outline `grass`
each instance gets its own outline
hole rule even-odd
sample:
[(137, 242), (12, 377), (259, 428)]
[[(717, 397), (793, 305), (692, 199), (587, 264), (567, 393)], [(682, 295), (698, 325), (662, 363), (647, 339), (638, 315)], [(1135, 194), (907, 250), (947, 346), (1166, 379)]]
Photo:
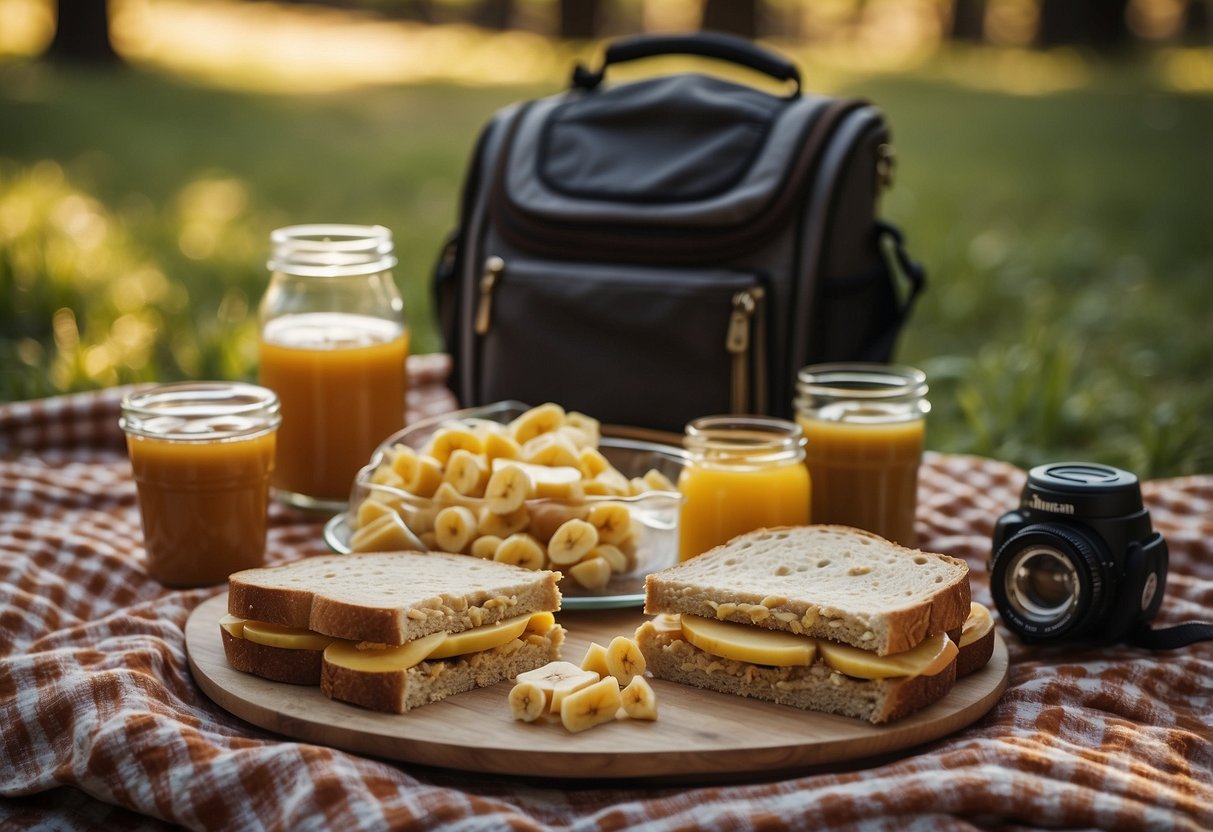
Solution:
[[(1032, 95), (985, 83), (997, 73), (996, 58), (980, 53), (945, 53), (909, 73), (862, 74), (811, 66), (805, 76), (877, 102), (890, 118), (901, 163), (883, 212), (906, 228), (913, 253), (930, 269), (931, 280), (901, 344), (899, 359), (926, 368), (933, 386), (928, 446), (943, 451), (980, 453), (1025, 465), (1061, 458), (1087, 458), (1128, 467), (1146, 477), (1213, 471), (1213, 174), (1207, 150), (1213, 131), (1213, 98), (1208, 91), (1178, 92), (1149, 59), (1116, 64), (1073, 63), (1057, 89)], [(379, 222), (393, 229), (402, 263), (397, 272), (418, 353), (441, 349), (432, 318), (428, 275), (442, 238), (453, 222), (458, 189), (475, 133), (494, 110), (510, 102), (553, 92), (560, 84), (494, 87), (418, 84), (306, 95), (240, 92), (145, 68), (113, 74), (59, 69), (22, 59), (0, 65), (0, 400), (27, 398), (136, 380), (254, 375), (256, 306), (265, 283), (266, 235), (276, 226), (305, 221)]]

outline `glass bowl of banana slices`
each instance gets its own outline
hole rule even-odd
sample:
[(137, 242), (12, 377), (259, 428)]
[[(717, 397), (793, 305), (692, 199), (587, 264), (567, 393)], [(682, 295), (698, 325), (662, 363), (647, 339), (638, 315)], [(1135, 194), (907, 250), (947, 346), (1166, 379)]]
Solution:
[(677, 561), (679, 510), (682, 498), (675, 484), (686, 459), (683, 450), (671, 445), (603, 435), (597, 420), (550, 403), (532, 407), (518, 402), (501, 402), (420, 421), (386, 439), (355, 479), (348, 510), (332, 519), (325, 528), (325, 540), (337, 552), (366, 552), (411, 549), (444, 551), (562, 572), (563, 608), (598, 608), (642, 604), (644, 577)]

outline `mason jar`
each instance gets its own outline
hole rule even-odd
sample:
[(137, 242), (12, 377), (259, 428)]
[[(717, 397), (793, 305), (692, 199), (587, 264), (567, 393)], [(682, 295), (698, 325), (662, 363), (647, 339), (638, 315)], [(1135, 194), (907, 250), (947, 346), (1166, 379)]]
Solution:
[(763, 527), (808, 524), (810, 517), (810, 478), (804, 463), (803, 437), (800, 427), (794, 422), (762, 416), (724, 415), (698, 418), (687, 425), (683, 443), (689, 457), (677, 484), (684, 497), (680, 520), (680, 560), (688, 560), (736, 536)]
[(806, 462), (813, 483), (812, 510), (813, 522), (848, 525), (871, 532), (911, 548), (916, 545), (915, 522), (918, 474), (923, 451), (926, 415), (930, 408), (925, 374), (919, 369), (896, 365), (854, 363), (811, 365), (800, 370), (797, 377), (796, 416), (806, 438)]
[(124, 432), (136, 485), (149, 573), (163, 585), (177, 587), (207, 586), (224, 582), (232, 572), (264, 565), (269, 479), (274, 464), (276, 432), (281, 421), (278, 399), (272, 391), (251, 384), (223, 382), (187, 382), (162, 385), (128, 395), (122, 402), (120, 425)]
[(390, 271), (396, 263), (390, 231), (382, 226), (332, 225), (291, 226), (272, 231), (271, 277), (260, 307), (260, 383), (278, 393), (283, 419), (278, 439), (278, 453), (272, 483), (276, 497), (296, 507), (336, 511), (344, 508), (355, 475), (383, 439), (403, 427), (406, 389), (406, 363), (409, 341), (401, 298)]

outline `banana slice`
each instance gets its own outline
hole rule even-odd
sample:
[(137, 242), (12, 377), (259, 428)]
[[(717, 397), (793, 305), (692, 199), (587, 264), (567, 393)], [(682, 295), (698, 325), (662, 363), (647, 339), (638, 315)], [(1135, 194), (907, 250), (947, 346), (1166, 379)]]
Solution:
[(609, 494), (616, 496), (632, 496), (632, 487), (630, 481), (615, 468), (607, 468), (591, 480), (596, 483)]
[(380, 517), (355, 531), (350, 540), (351, 550), (357, 552), (379, 552), (405, 550), (423, 550), (427, 548), (422, 540), (408, 528), (398, 514), (393, 512)]
[(453, 451), (449, 457), (444, 475), (444, 481), (452, 486), (462, 495), (473, 497), (481, 497), (485, 495), (485, 488), (489, 478), (489, 468), (482, 457), (459, 447)]
[(566, 415), (566, 422), (555, 432), (569, 441), (575, 449), (579, 451), (583, 448), (591, 447), (595, 447), (597, 443), (591, 435), (581, 428), (573, 425), (568, 424)]
[(568, 565), (577, 563), (598, 544), (598, 532), (592, 524), (584, 520), (570, 519), (557, 528), (547, 545), (547, 556), (556, 565)]
[(407, 492), (416, 496), (428, 498), (432, 496), (443, 481), (443, 472), (442, 465), (436, 458), (426, 455), (417, 457), (417, 463), (412, 478), (405, 482), (404, 487)]
[(553, 403), (545, 403), (529, 410), (515, 418), (510, 424), (509, 429), (512, 436), (518, 443), (523, 444), (539, 435), (557, 430), (565, 421), (565, 413), (562, 407)]
[(612, 467), (610, 463), (602, 453), (595, 447), (586, 447), (579, 449), (577, 463), (585, 479), (591, 479), (595, 478), (608, 469)]
[(493, 471), (487, 482), (484, 493), (488, 508), (491, 512), (501, 515), (506, 515), (520, 508), (533, 490), (531, 479), (525, 470), (516, 465), (505, 465)]
[(526, 633), (532, 633), (540, 635), (546, 635), (555, 626), (556, 622), (554, 614), (550, 612), (544, 611), (531, 614), (530, 619), (526, 627)]
[(605, 559), (597, 556), (588, 560), (582, 561), (569, 567), (569, 573), (574, 580), (587, 590), (598, 592), (606, 588), (611, 576), (611, 568)]
[(549, 467), (574, 467), (580, 471), (578, 450), (571, 440), (559, 432), (553, 432), (540, 435), (522, 445), (522, 460), (531, 464)]
[(463, 552), (477, 532), (477, 522), (475, 514), (469, 509), (463, 506), (449, 506), (439, 511), (435, 518), (434, 534), (442, 551), (457, 553)]
[(596, 673), (601, 677), (612, 675), (607, 665), (606, 656), (606, 648), (596, 642), (591, 642), (588, 648), (581, 664), (582, 669)]
[(453, 424), (438, 429), (431, 438), (426, 446), (425, 451), (442, 465), (446, 464), (451, 454), (457, 449), (463, 449), (477, 455), (483, 451), (483, 442), (481, 438), (473, 429), (461, 424)]
[(400, 476), (403, 481), (408, 482), (413, 476), (417, 463), (418, 455), (412, 447), (401, 444), (395, 444), (390, 451), (390, 464), (393, 470)]
[(651, 469), (642, 476), (644, 480), (649, 486), (649, 490), (662, 491), (672, 491), (677, 492), (679, 488), (665, 475), (655, 469)]
[(404, 483), (403, 478), (396, 473), (390, 466), (383, 466), (381, 465), (374, 470), (370, 478), (370, 482), (395, 488), (401, 488)]
[(476, 498), (466, 496), (462, 494), (449, 482), (442, 482), (434, 492), (430, 499), (434, 503), (441, 506), (459, 505), (466, 507), (473, 505)]
[(562, 700), (560, 706), (561, 721), (565, 728), (571, 732), (580, 732), (612, 720), (622, 705), (622, 700), (618, 681), (613, 677), (607, 677), (581, 690), (566, 695)]
[(657, 706), (656, 695), (643, 676), (637, 676), (621, 690), (622, 709), (628, 717), (634, 719), (657, 720)]
[(386, 515), (395, 513), (393, 506), (387, 503), (377, 500), (366, 499), (358, 507), (355, 518), (356, 528), (361, 528)]
[(496, 459), (519, 459), (521, 455), (521, 445), (510, 436), (500, 433), (493, 433), (484, 437), (483, 444), (483, 454), (490, 464)]
[(577, 411), (570, 411), (565, 414), (564, 425), (579, 430), (589, 438), (588, 446), (597, 448), (601, 435), (601, 426), (599, 420)]
[(544, 693), (548, 709), (554, 713), (558, 713), (564, 698), (569, 694), (582, 689), (599, 681), (600, 677), (597, 673), (586, 671), (567, 661), (555, 661), (536, 669), (519, 674), (516, 678), (517, 683), (529, 682), (536, 684)]
[(621, 685), (625, 686), (631, 683), (634, 678), (642, 675), (646, 668), (646, 660), (636, 643), (625, 636), (616, 636), (606, 648), (606, 663), (611, 676), (615, 677)]
[(599, 542), (613, 545), (621, 543), (631, 535), (631, 514), (627, 507), (621, 503), (613, 502), (598, 502), (591, 507), (587, 519), (597, 530)]
[(513, 564), (529, 569), (537, 570), (543, 568), (545, 564), (545, 555), (542, 545), (530, 535), (523, 533), (515, 533), (504, 539), (497, 548), (493, 556), (495, 561)]
[(485, 559), (493, 559), (498, 548), (503, 539), (495, 535), (482, 535), (473, 540), (469, 548), (469, 552), (474, 556)]
[(627, 557), (619, 547), (608, 544), (600, 544), (590, 551), (585, 559), (601, 558), (607, 562), (613, 573), (623, 573), (628, 571), (629, 561)]
[(530, 514), (525, 505), (507, 514), (497, 514), (486, 508), (481, 512), (480, 517), (479, 531), (483, 534), (504, 538), (526, 529), (531, 522)]
[(532, 682), (520, 682), (511, 689), (508, 699), (512, 715), (515, 720), (526, 722), (533, 722), (540, 718), (544, 712), (546, 705), (546, 697), (543, 690), (536, 684)]

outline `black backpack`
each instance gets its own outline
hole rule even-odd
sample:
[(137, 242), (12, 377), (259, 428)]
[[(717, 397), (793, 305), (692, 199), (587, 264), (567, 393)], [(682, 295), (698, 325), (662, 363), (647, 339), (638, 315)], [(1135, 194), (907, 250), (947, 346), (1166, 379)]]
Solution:
[[(577, 67), (569, 91), (497, 112), (478, 139), (464, 186), (460, 220), (435, 270), (436, 300), (442, 332), (454, 363), (450, 386), (465, 407), (513, 398), (530, 404), (553, 401), (611, 424), (681, 432), (686, 422), (698, 416), (736, 412), (790, 416), (798, 368), (826, 361), (887, 361), (915, 297), (924, 286), (924, 272), (905, 255), (899, 231), (875, 217), (877, 197), (891, 178), (892, 153), (885, 119), (870, 103), (803, 94), (795, 65), (747, 41), (710, 32), (684, 36), (643, 36), (614, 42), (597, 73)], [(795, 87), (783, 97), (717, 78), (687, 73), (607, 87), (602, 82), (609, 65), (673, 52), (713, 57), (759, 70)]]

